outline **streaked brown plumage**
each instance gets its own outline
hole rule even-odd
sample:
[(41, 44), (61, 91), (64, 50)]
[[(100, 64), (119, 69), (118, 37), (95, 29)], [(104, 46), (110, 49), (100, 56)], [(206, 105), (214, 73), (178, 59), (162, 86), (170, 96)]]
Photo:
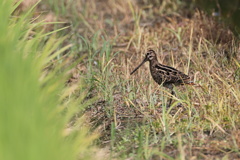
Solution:
[[(163, 85), (163, 86), (172, 90), (172, 95), (174, 95), (173, 86), (183, 85), (184, 84), (188, 84), (192, 85), (193, 84), (190, 80), (190, 78), (189, 76), (174, 68), (164, 65), (163, 65), (158, 62), (156, 52), (153, 50), (148, 50), (144, 59), (140, 65), (133, 70), (130, 74), (131, 75), (142, 66), (145, 62), (149, 61), (150, 63), (149, 65), (151, 74), (155, 82), (159, 84), (159, 85)], [(169, 107), (170, 106), (172, 99), (171, 99), (169, 103)]]

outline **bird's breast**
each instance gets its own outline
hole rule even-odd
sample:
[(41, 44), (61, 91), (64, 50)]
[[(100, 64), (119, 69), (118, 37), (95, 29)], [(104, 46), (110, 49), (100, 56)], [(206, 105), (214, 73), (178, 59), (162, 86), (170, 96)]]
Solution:
[(158, 71), (153, 68), (150, 68), (151, 73), (152, 77), (156, 83), (159, 83), (157, 84), (161, 85), (163, 81), (163, 77), (160, 73), (159, 75), (159, 72), (156, 72)]

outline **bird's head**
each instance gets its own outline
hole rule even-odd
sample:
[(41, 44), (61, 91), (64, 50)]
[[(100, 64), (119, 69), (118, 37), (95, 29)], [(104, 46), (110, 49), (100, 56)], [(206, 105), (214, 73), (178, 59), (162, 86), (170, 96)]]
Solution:
[(156, 52), (154, 50), (150, 49), (149, 49), (146, 54), (145, 57), (144, 61), (150, 61), (156, 58)]
[(141, 64), (137, 67), (130, 73), (131, 75), (142, 66), (145, 62), (154, 60), (155, 58), (157, 60), (156, 52), (154, 50), (150, 49), (149, 49), (146, 54), (144, 59)]

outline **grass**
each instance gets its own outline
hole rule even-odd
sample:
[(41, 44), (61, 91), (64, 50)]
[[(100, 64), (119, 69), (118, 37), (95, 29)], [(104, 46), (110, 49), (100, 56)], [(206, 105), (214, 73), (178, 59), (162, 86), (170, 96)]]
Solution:
[[(55, 66), (62, 61), (67, 60), (73, 61), (79, 58), (83, 59), (69, 72), (73, 75), (69, 79), (68, 88), (58, 94), (63, 96), (59, 104), (64, 104), (65, 112), (69, 107), (74, 111), (70, 111), (69, 115), (58, 119), (68, 119), (61, 123), (67, 125), (72, 130), (76, 129), (83, 124), (90, 124), (90, 130), (84, 130), (79, 142), (85, 139), (84, 137), (93, 131), (100, 133), (99, 138), (94, 142), (105, 159), (236, 159), (240, 157), (239, 149), (240, 145), (239, 128), (239, 107), (240, 103), (239, 68), (239, 41), (226, 26), (198, 10), (189, 11), (184, 8), (184, 3), (180, 1), (165, 0), (161, 3), (157, 1), (128, 1), (128, 3), (121, 1), (108, 1), (104, 2), (93, 0), (84, 2), (80, 1), (73, 4), (71, 0), (66, 6), (63, 1), (59, 2), (53, 0), (49, 1), (43, 1), (38, 5), (44, 6), (53, 12), (60, 21), (67, 22), (54, 26), (62, 28), (69, 24), (68, 28), (57, 34), (66, 38), (62, 39), (63, 43), (58, 43), (53, 50), (58, 50), (62, 53), (56, 53), (56, 57), (46, 63)], [(190, 75), (192, 80), (200, 86), (184, 86), (175, 88), (176, 94), (174, 102), (170, 108), (165, 108), (170, 96), (170, 92), (157, 84), (151, 78), (148, 66), (144, 65), (131, 77), (130, 72), (142, 61), (144, 54), (149, 47), (157, 50), (159, 62), (176, 68)], [(79, 148), (78, 144), (74, 144), (74, 139), (62, 147), (69, 145), (76, 149), (80, 149), (88, 158), (87, 147)], [(84, 109), (85, 121), (79, 120), (81, 125), (76, 125), (78, 116), (83, 114)], [(57, 42), (53, 40), (50, 44), (40, 48), (49, 48)], [(94, 97), (94, 103), (83, 102)], [(56, 77), (51, 81), (56, 81), (62, 77)], [(94, 152), (93, 156), (99, 155), (98, 151)], [(71, 47), (63, 48), (71, 43)], [(94, 139), (90, 137), (89, 144)], [(70, 148), (66, 153), (71, 154)], [(35, 49), (38, 53), (42, 50)], [(57, 101), (56, 96), (52, 101)], [(39, 7), (38, 12), (43, 11)], [(24, 46), (23, 42), (18, 46)], [(50, 82), (52, 77), (47, 78)], [(30, 64), (27, 68), (32, 68)]]
[[(20, 15), (13, 16), (13, 10), (19, 6), (14, 6), (12, 1), (4, 1), (0, 3), (0, 14), (3, 21), (0, 25), (1, 30), (0, 47), (1, 56), (0, 97), (0, 112), (1, 110), (0, 123), (0, 159), (4, 159), (8, 160), (15, 159), (36, 159), (92, 159), (93, 157), (88, 151), (96, 152), (92, 145), (93, 141), (97, 136), (97, 134), (90, 134), (89, 129), (84, 123), (81, 110), (86, 106), (90, 104), (91, 100), (84, 100), (79, 97), (85, 97), (83, 90), (80, 83), (74, 87), (65, 86), (64, 84), (69, 76), (67, 73), (71, 66), (69, 62), (74, 63), (78, 59), (74, 59), (70, 56), (64, 56), (64, 52), (66, 53), (72, 45), (63, 45), (64, 37), (58, 37), (54, 33), (62, 29), (49, 32), (44, 31), (44, 24), (31, 17), (35, 6)], [(67, 127), (72, 118), (75, 114), (79, 114), (73, 126)], [(78, 91), (82, 93), (72, 96), (71, 93)]]

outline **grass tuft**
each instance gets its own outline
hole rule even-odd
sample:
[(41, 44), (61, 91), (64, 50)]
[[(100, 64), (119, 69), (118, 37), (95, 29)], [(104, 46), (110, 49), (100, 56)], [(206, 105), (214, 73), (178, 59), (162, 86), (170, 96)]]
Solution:
[[(37, 4), (28, 11), (18, 16), (12, 16), (12, 11), (18, 7), (12, 5), (13, 1), (4, 1), (0, 3), (0, 13), (2, 21), (0, 25), (1, 32), (0, 47), (1, 56), (0, 57), (1, 64), (0, 71), (1, 74), (0, 79), (0, 142), (0, 159), (11, 160), (9, 159), (31, 160), (43, 159), (47, 160), (54, 159), (92, 159), (93, 155), (88, 151), (95, 152), (92, 146), (93, 141), (97, 136), (97, 134), (89, 134), (89, 129), (84, 123), (83, 114), (82, 109), (92, 103), (90, 98), (88, 101), (81, 97), (84, 90), (81, 89), (81, 84), (75, 88), (66, 86), (65, 84), (69, 76), (67, 73), (69, 69), (71, 56), (65, 56), (71, 45), (63, 46), (64, 37), (59, 39), (56, 35), (48, 36), (65, 28), (46, 33), (44, 31), (43, 22), (35, 22), (31, 20), (32, 12), (34, 8)], [(69, 125), (75, 114), (80, 114), (75, 119), (74, 126)], [(70, 92), (80, 92), (79, 96), (71, 96)], [(71, 62), (76, 61), (72, 58)]]

